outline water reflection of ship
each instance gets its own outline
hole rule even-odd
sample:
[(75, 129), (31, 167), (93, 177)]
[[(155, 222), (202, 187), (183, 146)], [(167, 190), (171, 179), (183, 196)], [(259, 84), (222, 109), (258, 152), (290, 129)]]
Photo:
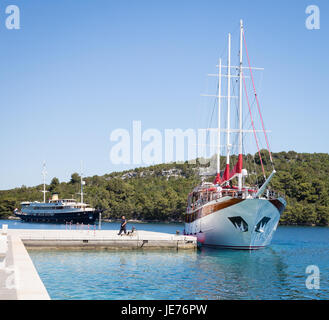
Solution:
[[(202, 296), (208, 299), (280, 299), (286, 289), (288, 296), (290, 288), (286, 286), (289, 278), (287, 270), (288, 266), (284, 263), (282, 258), (278, 252), (270, 247), (261, 252), (257, 251), (223, 251), (219, 252), (211, 248), (204, 247), (199, 252), (198, 256), (200, 272), (200, 279), (190, 286), (193, 290), (191, 292), (191, 296), (201, 290)], [(210, 277), (216, 280), (215, 284), (206, 280)], [(273, 287), (268, 287), (270, 283)]]

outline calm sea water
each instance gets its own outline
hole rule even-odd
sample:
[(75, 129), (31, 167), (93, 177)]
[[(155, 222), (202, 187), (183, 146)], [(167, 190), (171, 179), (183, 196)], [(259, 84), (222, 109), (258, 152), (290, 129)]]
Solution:
[[(30, 255), (52, 299), (213, 299), (329, 299), (329, 227), (292, 227), (280, 226), (276, 232), (270, 247), (256, 251), (241, 251), (208, 249), (204, 248), (195, 252), (153, 251), (71, 251), (29, 251)], [(141, 230), (149, 230), (173, 233), (184, 228), (182, 224), (130, 224)], [(316, 265), (320, 271), (320, 289), (307, 290), (305, 283), (307, 276), (305, 268), (310, 265)], [(65, 225), (56, 225), (24, 223), (17, 221), (0, 221), (0, 225), (7, 222), (11, 228), (65, 229)], [(118, 229), (119, 223), (102, 223), (102, 229)]]

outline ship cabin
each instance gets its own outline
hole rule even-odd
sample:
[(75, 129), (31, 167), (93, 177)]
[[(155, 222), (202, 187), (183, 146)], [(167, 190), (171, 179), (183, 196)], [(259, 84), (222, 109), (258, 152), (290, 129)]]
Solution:
[(32, 202), (26, 201), (25, 202), (21, 202), (20, 204), (22, 209), (23, 208), (28, 207), (31, 203)]
[(58, 198), (58, 194), (53, 194), (51, 199), (46, 203), (36, 201), (34, 202), (22, 202), (21, 205), (21, 210), (24, 211), (24, 209), (33, 210), (55, 210), (70, 209), (74, 209), (91, 210), (91, 209), (90, 205), (83, 203), (78, 202), (74, 199), (60, 199)]
[(76, 200), (72, 198), (70, 199), (60, 199), (59, 200), (57, 192), (52, 195), (52, 199), (47, 203), (67, 208), (90, 208), (90, 205), (84, 203), (80, 203), (76, 201)]
[(220, 186), (216, 184), (209, 182), (204, 182), (198, 186), (189, 194), (188, 199), (187, 213), (190, 213), (200, 208), (205, 204), (213, 201), (217, 201), (223, 197), (244, 198), (244, 199), (249, 198), (253, 198), (258, 189), (250, 189), (244, 188), (239, 192), (238, 187), (230, 185), (224, 186)]

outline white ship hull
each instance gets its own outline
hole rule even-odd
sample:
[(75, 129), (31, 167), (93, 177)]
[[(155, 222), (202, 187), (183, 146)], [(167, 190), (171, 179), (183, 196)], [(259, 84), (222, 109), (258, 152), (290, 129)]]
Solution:
[(231, 197), (224, 197), (220, 199), (210, 202), (196, 210), (194, 213), (195, 220), (185, 224), (185, 232), (188, 234), (194, 234), (203, 245), (223, 248), (240, 249), (258, 249), (269, 245), (279, 222), (280, 216), (284, 209), (286, 204), (285, 200), (282, 198), (275, 200), (271, 200), (259, 198), (249, 199), (235, 199)]

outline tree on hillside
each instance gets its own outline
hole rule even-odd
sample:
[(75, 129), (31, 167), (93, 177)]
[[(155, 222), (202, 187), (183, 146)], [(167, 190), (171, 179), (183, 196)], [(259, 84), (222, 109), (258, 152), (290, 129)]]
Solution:
[(72, 184), (79, 183), (81, 178), (79, 174), (77, 173), (73, 173), (71, 176), (71, 178), (70, 183)]
[[(123, 214), (129, 218), (149, 220), (183, 220), (188, 193), (202, 180), (198, 174), (201, 160), (195, 164), (185, 163), (169, 163), (150, 166), (122, 172), (114, 172), (101, 176), (86, 177), (85, 198), (87, 203), (98, 209), (104, 210), (103, 217), (118, 218)], [(287, 206), (280, 219), (280, 224), (306, 224), (329, 225), (329, 155), (325, 153), (318, 153), (310, 154), (291, 152), (272, 153), (275, 168), (277, 172), (270, 184), (271, 189), (285, 194)], [(34, 187), (25, 187), (8, 190), (0, 190), (0, 217), (5, 217), (11, 214), (14, 208), (19, 207), (21, 201), (42, 201), (42, 184)], [(80, 189), (80, 177), (79, 173), (72, 173), (70, 183), (60, 182), (57, 178), (53, 178), (48, 188), (50, 192), (58, 192), (62, 198), (73, 197)], [(249, 175), (246, 180), (246, 185), (261, 185), (264, 181), (258, 152), (253, 155), (249, 154), (244, 157), (244, 166), (248, 171)], [(261, 151), (266, 177), (271, 173), (271, 168), (268, 153), (265, 149)], [(236, 163), (237, 157), (232, 155), (232, 164)], [(209, 181), (213, 181), (213, 177), (209, 177)], [(224, 156), (221, 162), (225, 162)]]
[(58, 178), (54, 177), (51, 182), (49, 189), (50, 193), (51, 192), (55, 191), (56, 188), (60, 183)]

